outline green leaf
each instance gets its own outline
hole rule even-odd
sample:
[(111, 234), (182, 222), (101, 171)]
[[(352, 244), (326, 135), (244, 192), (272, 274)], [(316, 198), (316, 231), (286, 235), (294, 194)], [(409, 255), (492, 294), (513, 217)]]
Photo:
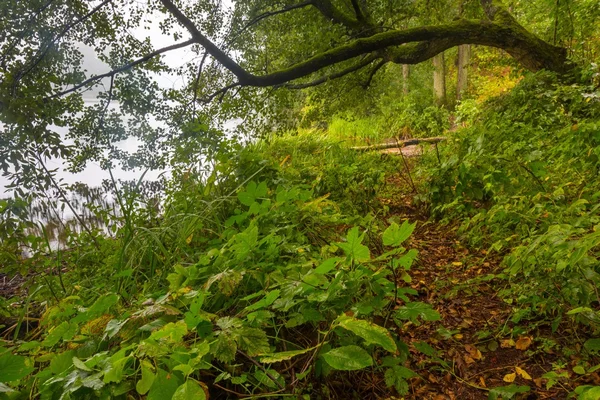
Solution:
[(254, 311), (259, 309), (268, 307), (269, 306), (278, 298), (280, 294), (280, 290), (273, 290), (268, 293), (264, 298), (257, 302), (245, 308), (249, 311)]
[(516, 394), (525, 393), (530, 391), (530, 386), (518, 386), (513, 384), (513, 385), (501, 387), (497, 387), (490, 390), (488, 400), (496, 400), (501, 397), (504, 400), (512, 399)]
[(588, 339), (584, 344), (584, 348), (590, 352), (596, 352), (600, 351), (600, 339)]
[(419, 325), (418, 317), (419, 317), (425, 321), (437, 321), (441, 318), (439, 313), (433, 309), (431, 305), (426, 303), (418, 302), (411, 302), (401, 307), (397, 310), (395, 314), (395, 318), (402, 320), (409, 320), (415, 324)]
[(364, 339), (367, 344), (375, 344), (379, 345), (389, 352), (393, 353), (397, 351), (397, 347), (389, 331), (383, 327), (367, 321), (358, 319), (342, 314), (337, 320), (339, 326), (354, 333)]
[(100, 316), (108, 311), (113, 305), (117, 304), (119, 297), (117, 294), (112, 293), (103, 296), (99, 298), (94, 303), (87, 311), (88, 317), (94, 318)]
[(211, 352), (215, 357), (221, 361), (226, 363), (230, 362), (234, 360), (237, 349), (236, 342), (232, 338), (227, 335), (222, 334), (217, 337), (217, 339), (211, 346)]
[(72, 360), (73, 365), (78, 369), (81, 370), (85, 371), (90, 372), (93, 370), (87, 366), (83, 361), (76, 357), (73, 357)]
[(173, 395), (172, 400), (206, 400), (206, 395), (203, 389), (197, 383), (192, 380), (188, 380), (180, 386), (179, 386)]
[(175, 392), (178, 388), (180, 384), (176, 374), (172, 374), (165, 371), (159, 368), (155, 379), (148, 393), (147, 400), (159, 400), (172, 399)]
[(69, 322), (65, 321), (59, 325), (53, 328), (48, 334), (42, 343), (42, 346), (47, 347), (51, 347), (58, 343), (64, 336), (69, 336), (73, 330), (73, 328)]
[(270, 352), (270, 348), (267, 336), (265, 332), (258, 328), (243, 327), (238, 330), (235, 333), (239, 347), (243, 350), (247, 351), (250, 356), (266, 354)]
[(180, 343), (185, 335), (189, 332), (185, 321), (180, 320), (175, 323), (170, 322), (161, 328), (155, 331), (151, 334), (150, 339), (157, 340), (166, 339), (174, 343)]
[(359, 236), (359, 231), (358, 227), (354, 227), (349, 230), (347, 235), (346, 242), (339, 242), (335, 244), (344, 250), (345, 254), (353, 260), (358, 261), (366, 261), (370, 260), (370, 253), (369, 248), (361, 244), (364, 237), (364, 233)]
[(384, 245), (397, 247), (401, 245), (404, 241), (410, 237), (415, 228), (416, 224), (411, 224), (407, 222), (409, 221), (404, 221), (401, 227), (397, 225), (399, 224), (393, 223), (385, 230), (382, 238)]
[(335, 258), (330, 258), (321, 263), (314, 271), (314, 273), (323, 275), (328, 273), (335, 268), (340, 260), (340, 258), (334, 257)]
[(405, 367), (401, 366), (394, 366), (387, 369), (384, 376), (387, 387), (393, 387), (397, 390), (400, 395), (407, 395), (409, 388), (407, 380), (418, 375), (411, 370)]
[(301, 350), (289, 351), (274, 353), (267, 355), (261, 357), (260, 361), (267, 364), (279, 362), (289, 360), (298, 355), (301, 355), (315, 349), (315, 347), (304, 349)]
[(578, 394), (577, 400), (595, 400), (600, 399), (600, 386), (594, 386), (586, 385), (584, 386), (580, 386), (575, 389), (575, 393)]
[(28, 375), (35, 370), (32, 360), (28, 358), (12, 354), (9, 352), (1, 356), (0, 357), (0, 382), (9, 382), (16, 381)]
[(359, 370), (370, 366), (374, 363), (371, 357), (363, 348), (354, 345), (350, 345), (333, 349), (322, 355), (323, 359), (333, 368), (339, 370)]
[(141, 363), (141, 371), (142, 377), (136, 384), (136, 391), (141, 395), (145, 395), (150, 389), (156, 377), (156, 375), (152, 372), (152, 368), (151, 364), (147, 361), (143, 360)]

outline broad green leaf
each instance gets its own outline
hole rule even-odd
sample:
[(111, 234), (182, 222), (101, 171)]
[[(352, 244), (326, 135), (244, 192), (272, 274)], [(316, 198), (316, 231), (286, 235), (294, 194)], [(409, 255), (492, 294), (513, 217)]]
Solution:
[(419, 302), (411, 302), (401, 307), (397, 310), (395, 314), (395, 318), (402, 320), (409, 320), (415, 324), (419, 325), (419, 317), (425, 321), (437, 321), (441, 318), (438, 312), (433, 309), (431, 305), (425, 303)]
[(407, 380), (418, 375), (411, 370), (405, 367), (397, 365), (387, 369), (384, 376), (387, 387), (395, 387), (400, 395), (407, 395), (409, 387)]
[(173, 395), (172, 400), (206, 400), (206, 395), (203, 389), (194, 380), (188, 380), (177, 388)]
[(321, 263), (314, 271), (314, 273), (323, 275), (328, 273), (334, 269), (340, 260), (340, 258), (334, 257), (335, 258), (330, 258)]
[(258, 328), (243, 327), (238, 330), (235, 333), (239, 347), (243, 350), (247, 351), (250, 356), (262, 355), (270, 352), (270, 348), (267, 336), (265, 332)]
[(304, 354), (310, 351), (315, 349), (315, 347), (311, 348), (293, 351), (287, 351), (275, 353), (264, 356), (261, 357), (260, 361), (267, 364), (271, 363), (275, 363), (292, 359), (295, 356)]
[(58, 343), (62, 339), (64, 335), (69, 335), (72, 330), (69, 322), (65, 321), (59, 325), (50, 330), (48, 334), (42, 343), (42, 346), (47, 347), (51, 347)]
[(110, 320), (107, 325), (104, 332), (105, 334), (105, 338), (109, 338), (110, 339), (117, 335), (123, 327), (129, 320), (128, 318), (125, 319), (121, 321), (116, 319), (114, 319)]
[(158, 330), (154, 331), (151, 335), (149, 339), (158, 340), (167, 338), (170, 342), (171, 341), (175, 343), (180, 343), (184, 337), (188, 332), (187, 326), (185, 322), (180, 320), (175, 323), (170, 322)]
[(365, 245), (361, 244), (365, 234), (359, 235), (359, 227), (354, 227), (349, 230), (347, 235), (346, 242), (339, 242), (335, 244), (342, 249), (348, 257), (356, 261), (366, 261), (370, 260), (370, 253), (369, 249)]
[(94, 318), (99, 316), (107, 312), (113, 305), (117, 304), (119, 297), (117, 294), (112, 293), (103, 296), (99, 298), (94, 303), (87, 311), (87, 313), (90, 318)]
[(590, 352), (596, 352), (600, 351), (600, 339), (588, 339), (584, 344), (584, 348)]
[(222, 334), (217, 337), (217, 339), (211, 346), (211, 352), (215, 357), (221, 361), (226, 363), (230, 362), (234, 360), (237, 349), (237, 344), (232, 338), (224, 334)]
[(415, 228), (416, 224), (411, 224), (407, 222), (409, 221), (404, 221), (401, 227), (397, 223), (392, 223), (384, 232), (382, 237), (384, 245), (388, 246), (392, 246), (396, 247), (401, 245), (404, 241), (410, 237)]
[(280, 290), (273, 290), (268, 293), (264, 298), (257, 302), (247, 307), (246, 306), (246, 310), (251, 311), (253, 311), (270, 306), (278, 298), (280, 294)]
[(152, 372), (152, 368), (151, 364), (147, 361), (143, 360), (141, 363), (141, 371), (142, 377), (136, 384), (136, 391), (141, 395), (145, 395), (150, 389), (155, 379), (156, 375)]
[(577, 400), (596, 400), (600, 399), (600, 386), (596, 386), (584, 385), (585, 386), (580, 386), (575, 389), (575, 393), (578, 394)]
[(131, 356), (125, 356), (127, 357), (120, 358), (113, 360), (111, 356), (111, 358), (109, 367), (105, 373), (103, 379), (104, 383), (109, 383), (113, 382), (118, 383), (123, 381), (124, 375), (124, 370), (127, 364), (132, 358)]
[(269, 374), (268, 376), (263, 370), (257, 369), (254, 374), (255, 378), (259, 381), (259, 383), (275, 390), (278, 386), (276, 382), (279, 382), (283, 386), (286, 384), (280, 374), (276, 371), (272, 369), (268, 369), (267, 371)]
[(76, 357), (73, 357), (72, 360), (73, 365), (78, 369), (81, 370), (85, 371), (90, 372), (93, 370), (87, 366), (83, 361)]
[(397, 351), (397, 347), (389, 331), (383, 327), (367, 321), (358, 319), (342, 314), (337, 320), (339, 326), (354, 333), (364, 339), (367, 344), (376, 344), (382, 347), (386, 350), (393, 353)]
[(33, 361), (31, 359), (21, 356), (15, 355), (9, 352), (1, 356), (0, 357), (0, 382), (9, 382), (16, 381), (30, 374), (34, 369)]
[(496, 400), (500, 398), (503, 400), (513, 399), (516, 394), (525, 393), (530, 391), (530, 386), (525, 386), (509, 385), (511, 386), (498, 387), (491, 389), (489, 393), (488, 400)]
[(333, 349), (322, 355), (323, 359), (333, 368), (339, 370), (359, 370), (370, 366), (374, 363), (371, 357), (363, 348), (354, 345), (350, 345)]
[(155, 379), (148, 393), (147, 400), (161, 400), (172, 399), (173, 395), (180, 385), (180, 382), (176, 374), (169, 373), (159, 368), (156, 375)]

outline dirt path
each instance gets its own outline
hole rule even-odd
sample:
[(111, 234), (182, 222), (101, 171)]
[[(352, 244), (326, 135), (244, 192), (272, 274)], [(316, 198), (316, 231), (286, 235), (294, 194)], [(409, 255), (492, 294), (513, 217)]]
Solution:
[[(547, 343), (566, 340), (550, 333), (550, 329), (536, 328), (527, 331), (527, 323), (521, 322), (518, 327), (511, 320), (511, 307), (498, 296), (498, 291), (506, 285), (505, 281), (492, 278), (493, 274), (501, 273), (500, 256), (490, 256), (484, 251), (474, 251), (466, 247), (457, 237), (455, 228), (429, 222), (412, 203), (412, 194), (399, 192), (391, 199), (384, 199), (393, 214), (402, 219), (418, 220), (417, 227), (408, 246), (419, 250), (419, 260), (411, 271), (412, 279), (411, 286), (419, 292), (419, 298), (414, 300), (431, 304), (442, 316), (439, 322), (427, 322), (419, 326), (409, 323), (397, 332), (409, 346), (411, 353), (409, 360), (411, 368), (421, 376), (410, 381), (410, 394), (405, 399), (463, 400), (478, 399), (487, 399), (491, 388), (511, 385), (530, 386), (529, 392), (514, 398), (523, 399), (565, 399), (573, 388), (563, 383), (546, 389), (547, 379), (542, 379), (542, 375), (553, 370), (553, 364), (559, 357)], [(424, 342), (436, 350), (438, 358), (425, 355), (414, 347), (420, 342)], [(391, 178), (390, 184), (398, 188), (407, 186), (398, 178)]]

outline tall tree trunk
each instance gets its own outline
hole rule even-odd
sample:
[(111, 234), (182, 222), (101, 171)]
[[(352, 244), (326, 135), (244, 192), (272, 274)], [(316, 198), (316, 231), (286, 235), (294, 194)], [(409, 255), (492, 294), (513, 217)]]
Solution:
[(403, 93), (406, 97), (409, 93), (409, 85), (410, 69), (410, 65), (406, 64), (402, 64), (403, 82)]
[(434, 97), (436, 104), (441, 105), (446, 105), (446, 87), (445, 70), (445, 66), (444, 53), (443, 52), (433, 57), (434, 70), (433, 75)]
[(457, 100), (461, 100), (463, 96), (463, 92), (467, 89), (468, 83), (468, 65), (470, 60), (471, 50), (470, 45), (462, 45), (458, 47), (458, 56), (457, 89)]

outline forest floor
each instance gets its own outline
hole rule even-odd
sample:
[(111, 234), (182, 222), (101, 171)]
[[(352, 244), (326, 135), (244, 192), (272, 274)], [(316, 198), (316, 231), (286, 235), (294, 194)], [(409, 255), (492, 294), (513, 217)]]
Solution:
[[(565, 373), (578, 362), (575, 356), (571, 357), (571, 365), (558, 365), (565, 357), (554, 349), (572, 346), (573, 331), (563, 325), (553, 334), (548, 323), (528, 327), (526, 335), (512, 335), (511, 306), (499, 297), (498, 292), (507, 285), (506, 281), (492, 278), (494, 274), (501, 272), (501, 256), (488, 254), (485, 250), (472, 250), (460, 240), (456, 233), (457, 227), (434, 223), (413, 204), (413, 194), (406, 191), (406, 182), (398, 176), (389, 178), (388, 183), (395, 195), (380, 200), (390, 208), (390, 214), (401, 220), (407, 219), (418, 224), (407, 246), (419, 250), (418, 261), (411, 270), (413, 288), (419, 292), (419, 298), (415, 300), (431, 304), (442, 316), (438, 323), (427, 323), (417, 326), (409, 322), (398, 333), (411, 348), (410, 367), (421, 376), (410, 381), (410, 394), (405, 399), (463, 400), (488, 399), (489, 389), (510, 385), (529, 386), (530, 390), (517, 399), (565, 399), (574, 388), (562, 382), (546, 389), (547, 380), (541, 377), (548, 372)], [(415, 349), (414, 343), (425, 342), (437, 352), (436, 356), (425, 355)], [(600, 384), (600, 376), (594, 373), (596, 379)]]

